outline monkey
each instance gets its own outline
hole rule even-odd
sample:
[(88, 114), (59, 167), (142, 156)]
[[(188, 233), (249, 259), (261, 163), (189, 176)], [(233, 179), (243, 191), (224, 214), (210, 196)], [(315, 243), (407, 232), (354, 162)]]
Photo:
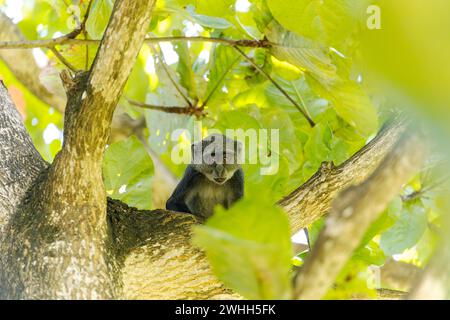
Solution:
[(244, 174), (239, 162), (242, 150), (242, 145), (239, 141), (233, 140), (221, 134), (213, 134), (191, 145), (192, 157), (191, 163), (187, 167), (183, 177), (166, 203), (166, 209), (169, 210), (190, 213), (203, 219), (207, 219), (213, 214), (215, 206), (219, 204), (226, 209), (243, 197), (244, 191)]

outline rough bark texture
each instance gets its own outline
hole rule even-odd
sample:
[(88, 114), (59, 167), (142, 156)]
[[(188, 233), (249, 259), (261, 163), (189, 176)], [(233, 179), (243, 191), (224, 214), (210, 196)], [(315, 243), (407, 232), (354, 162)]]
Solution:
[(171, 212), (163, 210), (141, 211), (129, 207), (118, 201), (108, 200), (108, 215), (112, 228), (119, 259), (121, 263), (124, 289), (122, 299), (205, 299), (225, 297), (230, 298), (236, 297), (220, 283), (213, 275), (204, 254), (190, 243), (192, 225), (198, 222), (194, 216), (182, 213)]
[(108, 140), (112, 115), (144, 39), (154, 1), (124, 1), (115, 1), (113, 13), (90, 73), (79, 73), (71, 83), (65, 83), (68, 90), (68, 100), (65, 117), (65, 141), (61, 151), (47, 170), (43, 170), (32, 188), (17, 207), (5, 229), (2, 247), (2, 295), (7, 298), (113, 298), (118, 296), (117, 262), (113, 257), (112, 239), (106, 217), (106, 200), (101, 171), (103, 152)]
[[(212, 274), (205, 256), (190, 243), (191, 227), (198, 222), (193, 216), (161, 210), (140, 211), (113, 200), (106, 201), (101, 174), (103, 152), (108, 139), (114, 110), (143, 40), (149, 20), (153, 1), (136, 0), (116, 0), (113, 14), (90, 72), (77, 74), (75, 78), (65, 77), (65, 84), (68, 91), (64, 131), (65, 139), (63, 147), (51, 166), (45, 163), (35, 149), (4, 87), (0, 86), (0, 294), (1, 298), (73, 298), (77, 299), (100, 298), (206, 299), (211, 298), (238, 298), (225, 288)], [(359, 183), (369, 177), (395, 143), (403, 130), (403, 124), (396, 123), (388, 126), (369, 144), (345, 163), (337, 167), (325, 165), (310, 180), (278, 204), (288, 212), (294, 233), (328, 212), (331, 201), (341, 191), (353, 184)], [(33, 89), (38, 81), (22, 77), (21, 81), (33, 80), (28, 86)], [(30, 59), (30, 53), (22, 51), (23, 58)], [(33, 92), (42, 95), (38, 86)], [(16, 33), (13, 29), (9, 29), (8, 34)]]
[(403, 121), (393, 121), (385, 126), (375, 138), (347, 161), (336, 167), (331, 163), (324, 163), (318, 172), (299, 188), (283, 199), (278, 203), (287, 213), (290, 220), (292, 232), (294, 233), (309, 225), (330, 210), (332, 200), (342, 191), (352, 185), (358, 184), (365, 180), (379, 165), (386, 155), (398, 140), (400, 135), (404, 132), (405, 128)]
[(38, 175), (45, 167), (45, 163), (35, 148), (22, 122), (22, 120), (17, 110), (14, 106), (8, 93), (2, 82), (0, 81), (0, 172), (0, 240), (4, 230), (4, 226), (8, 223), (16, 208), (21, 202), (26, 192), (30, 187)]
[[(162, 255), (154, 255), (151, 250), (156, 240), (151, 229), (143, 229), (147, 235), (140, 237), (147, 240), (142, 242), (142, 246), (135, 248), (126, 256), (123, 275), (124, 291), (124, 297), (144, 299), (175, 299), (182, 297), (197, 299), (224, 298), (236, 298), (232, 295), (213, 278), (203, 256), (194, 248), (190, 247), (190, 226), (197, 221), (188, 219), (181, 222), (185, 228), (176, 228), (169, 231), (159, 229), (158, 232), (163, 234), (172, 233), (173, 240), (167, 237), (166, 241), (170, 242), (170, 246), (163, 245), (164, 250)], [(395, 121), (387, 125), (370, 143), (341, 166), (328, 170), (321, 169), (305, 184), (286, 198), (290, 207), (285, 207), (280, 203), (284, 210), (290, 210), (294, 207), (302, 207), (302, 212), (292, 212), (289, 216), (292, 226), (292, 231), (297, 232), (300, 228), (317, 219), (328, 212), (329, 205), (323, 203), (324, 199), (330, 202), (336, 195), (350, 184), (365, 180), (375, 169), (375, 168), (390, 151), (404, 130), (404, 123)], [(156, 268), (159, 278), (165, 280), (154, 279), (150, 268)], [(196, 284), (201, 283), (202, 291)], [(315, 198), (319, 194), (323, 196)], [(163, 211), (155, 211), (159, 214)], [(339, 177), (338, 173), (344, 175)], [(308, 221), (303, 223), (302, 219)], [(301, 202), (307, 199), (306, 203)], [(333, 175), (328, 174), (333, 171)], [(328, 191), (332, 195), (327, 195)], [(370, 162), (372, 158), (374, 163)], [(171, 290), (167, 290), (170, 286)]]
[[(10, 233), (4, 238), (7, 245), (16, 249), (8, 255), (3, 255), (2, 266), (13, 266), (11, 272), (2, 283), (2, 292), (9, 292), (8, 297), (87, 298), (106, 298), (104, 290), (101, 295), (92, 288), (93, 282), (89, 283), (89, 292), (71, 292), (73, 287), (86, 289), (86, 283), (69, 283), (48, 275), (61, 275), (60, 270), (50, 270), (51, 265), (73, 273), (64, 273), (65, 278), (80, 279), (80, 273), (84, 266), (93, 267), (92, 262), (103, 256), (110, 257), (111, 263), (102, 264), (102, 270), (95, 269), (85, 270), (85, 277), (89, 278), (89, 273), (104, 274), (103, 282), (98, 284), (102, 291), (108, 280), (115, 284), (108, 294), (120, 298), (144, 298), (163, 299), (196, 298), (200, 299), (217, 298), (237, 298), (212, 275), (207, 261), (202, 253), (190, 244), (191, 226), (197, 222), (193, 216), (160, 210), (152, 211), (139, 211), (116, 201), (108, 201), (108, 220), (110, 229), (104, 229), (101, 216), (90, 221), (90, 206), (86, 192), (94, 184), (91, 177), (94, 170), (101, 170), (95, 166), (86, 166), (75, 170), (89, 170), (90, 180), (79, 189), (75, 190), (80, 197), (76, 198), (78, 217), (68, 218), (74, 222), (67, 225), (75, 231), (61, 234), (59, 228), (49, 228), (48, 220), (59, 223), (64, 213), (71, 214), (66, 209), (73, 208), (70, 204), (58, 202), (65, 196), (63, 185), (69, 182), (63, 178), (71, 175), (70, 184), (80, 178), (70, 168), (53, 166), (49, 170), (34, 149), (17, 113), (7, 95), (3, 87), (2, 121), (6, 126), (0, 125), (2, 133), (9, 129), (8, 134), (18, 139), (1, 138), (0, 149), (5, 156), (1, 167), (13, 171), (11, 165), (18, 162), (11, 157), (20, 157), (20, 152), (12, 153), (9, 145), (15, 146), (14, 150), (23, 150), (26, 154), (31, 153), (30, 161), (19, 161), (17, 172), (24, 174), (23, 168), (40, 164), (35, 170), (27, 170), (31, 175), (27, 183), (20, 181), (17, 185), (23, 191), (14, 191), (16, 195), (25, 194), (26, 190), (31, 189), (26, 198), (33, 200), (32, 211), (16, 204), (29, 203), (20, 196), (10, 204), (7, 211), (2, 207), (2, 214), (9, 217), (14, 210), (16, 218), (13, 230), (21, 230), (18, 234)], [(387, 153), (390, 149), (388, 144), (379, 145), (377, 142), (392, 134), (394, 139), (400, 129), (396, 126), (389, 126), (370, 144), (346, 163), (360, 163), (356, 158), (362, 155), (369, 157), (373, 149), (376, 154), (382, 152)], [(28, 254), (28, 262), (44, 259), (49, 264), (30, 274), (29, 266), (19, 269), (14, 259), (26, 252), (34, 251), (40, 248), (33, 258)], [(95, 235), (106, 232), (111, 236), (101, 240), (102, 255), (94, 249), (88, 252), (81, 244), (94, 243)], [(306, 190), (308, 185), (316, 185), (310, 181), (319, 181), (327, 185), (322, 169), (301, 189)], [(36, 203), (57, 207), (53, 212), (44, 215)], [(305, 210), (311, 210), (316, 217), (326, 213), (326, 210), (317, 214), (314, 207), (319, 203), (311, 200)], [(63, 287), (53, 291), (41, 282), (48, 283), (65, 283)], [(0, 193), (5, 199), (9, 197), (9, 189), (2, 187)], [(8, 289), (4, 283), (17, 278), (25, 285), (18, 287), (16, 281), (8, 283)], [(300, 201), (304, 198), (290, 196), (290, 203)], [(40, 287), (43, 291), (38, 294), (28, 288)], [(29, 187), (40, 171), (40, 177), (31, 188)], [(98, 226), (93, 228), (84, 229), (85, 223)], [(45, 186), (42, 181), (52, 180), (51, 186)], [(54, 189), (56, 194), (49, 195), (46, 189)], [(12, 115), (16, 122), (13, 126), (9, 125)], [(95, 197), (104, 196), (102, 191), (98, 195), (94, 192)], [(71, 244), (71, 250), (67, 249), (68, 240)], [(333, 185), (340, 190), (344, 186)], [(44, 279), (40, 276), (41, 273), (48, 276)], [(51, 172), (56, 170), (61, 170), (59, 174)], [(40, 283), (33, 283), (37, 279), (41, 279)], [(1, 182), (6, 181), (3, 174)], [(94, 252), (100, 257), (92, 256)], [(30, 231), (33, 235), (24, 234)], [(50, 174), (56, 175), (49, 179)], [(309, 215), (307, 211), (302, 215)], [(73, 250), (79, 251), (75, 255)], [(11, 296), (12, 291), (17, 293)]]
[(375, 221), (392, 198), (400, 192), (403, 185), (420, 167), (424, 158), (424, 152), (421, 140), (415, 134), (405, 133), (403, 139), (397, 143), (395, 147), (370, 177), (358, 186), (350, 187), (335, 200), (332, 210), (326, 221), (325, 228), (320, 234), (309, 258), (302, 269), (296, 280), (296, 290), (295, 294), (298, 299), (321, 299), (330, 287), (345, 264), (359, 244), (370, 224)]

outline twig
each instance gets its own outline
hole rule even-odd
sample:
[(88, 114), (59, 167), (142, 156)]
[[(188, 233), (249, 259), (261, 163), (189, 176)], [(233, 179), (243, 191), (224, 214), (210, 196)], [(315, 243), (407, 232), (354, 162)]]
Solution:
[(427, 186), (422, 187), (421, 189), (401, 197), (402, 201), (405, 201), (403, 202), (414, 200), (422, 196), (428, 192), (439, 187), (445, 183), (449, 181), (450, 176), (445, 176), (445, 177)]
[(92, 0), (90, 0), (87, 7), (85, 15), (82, 22), (81, 23), (79, 27), (80, 30), (81, 28), (81, 31), (85, 31), (85, 28), (87, 21), (89, 17), (90, 12), (92, 4)]
[(231, 69), (236, 63), (239, 59), (241, 57), (237, 57), (229, 66), (222, 75), (213, 88), (204, 101), (201, 106), (202, 107), (206, 106), (210, 99), (213, 95), (228, 73)]
[(200, 107), (192, 106), (185, 107), (173, 106), (159, 106), (147, 104), (140, 102), (127, 98), (125, 98), (130, 104), (140, 108), (158, 111), (175, 114), (193, 115), (199, 118), (205, 117), (204, 108)]
[[(91, 8), (92, 2), (92, 0), (90, 0), (87, 7), (85, 15), (81, 24), (81, 27), (83, 31), (84, 39), (88, 40), (88, 34), (85, 27), (88, 19)], [(87, 71), (89, 67), (89, 47), (87, 44), (85, 47), (86, 58), (85, 65), (85, 70)]]
[[(92, 1), (89, 1), (88, 7), (87, 7), (85, 15), (79, 27), (67, 35), (67, 36), (71, 38), (75, 38), (77, 36), (81, 33), (82, 33), (86, 36), (85, 26), (90, 12)], [(57, 47), (53, 46), (48, 47), (61, 62), (73, 72), (77, 72), (79, 70), (69, 62), (56, 48)], [(86, 49), (88, 52), (88, 48), (86, 45)], [(88, 63), (89, 62), (86, 62), (86, 67)], [(87, 60), (88, 58), (88, 53), (87, 55)]]
[(159, 45), (160, 53), (157, 53), (156, 50), (154, 50), (160, 61), (163, 68), (169, 79), (175, 88), (190, 107), (192, 107), (193, 106), (190, 100), (189, 99), (183, 92), (171, 75), (166, 63), (163, 52), (162, 51), (160, 46)]
[[(47, 48), (53, 47), (57, 45), (98, 45), (101, 40), (95, 39), (75, 39), (76, 36), (80, 34), (81, 30), (79, 28), (66, 35), (52, 39), (34, 40), (10, 41), (0, 41), (0, 49), (18, 49)], [(222, 38), (215, 38), (200, 36), (195, 37), (176, 36), (172, 37), (163, 37), (147, 38), (143, 41), (147, 43), (154, 43), (178, 41), (199, 42), (207, 42), (220, 43), (225, 45), (258, 48), (268, 48), (272, 46), (272, 44), (266, 40), (249, 40), (245, 39), (241, 40), (234, 40)]]
[(72, 71), (75, 73), (79, 70), (74, 66), (60, 54), (56, 48), (52, 47), (50, 49), (57, 58), (67, 67)]
[(270, 81), (271, 81), (280, 92), (296, 107), (305, 118), (307, 120), (311, 127), (314, 127), (315, 125), (314, 121), (310, 118), (306, 112), (299, 106), (297, 102), (295, 102), (283, 88), (265, 71), (260, 67), (249, 57), (239, 48), (236, 46), (233, 47), (251, 64)]

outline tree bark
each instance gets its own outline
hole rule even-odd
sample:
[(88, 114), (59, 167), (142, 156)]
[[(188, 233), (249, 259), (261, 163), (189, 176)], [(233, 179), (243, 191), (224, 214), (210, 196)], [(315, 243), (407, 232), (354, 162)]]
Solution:
[(325, 227), (318, 238), (311, 254), (297, 277), (295, 295), (299, 299), (321, 299), (331, 286), (341, 270), (359, 244), (369, 226), (377, 219), (392, 198), (400, 192), (402, 187), (408, 180), (421, 167), (424, 157), (424, 153), (422, 141), (417, 135), (407, 132), (390, 153), (370, 177), (358, 186), (350, 187), (335, 200), (330, 214), (326, 221)]
[(314, 175), (304, 184), (277, 203), (287, 212), (291, 225), (293, 234), (306, 227), (318, 219), (330, 210), (332, 200), (342, 191), (352, 185), (356, 185), (367, 179), (371, 174), (379, 165), (395, 144), (405, 129), (404, 121), (400, 119), (395, 119), (386, 124), (375, 138), (349, 159), (337, 167), (332, 163), (323, 163), (318, 172)]
[[(66, 107), (63, 148), (51, 165), (46, 164), (35, 149), (4, 87), (0, 86), (0, 227), (0, 297), (5, 298), (46, 298), (51, 299), (128, 298), (179, 299), (238, 298), (213, 276), (204, 254), (190, 243), (191, 226), (199, 222), (191, 215), (160, 210), (140, 211), (115, 200), (106, 200), (101, 173), (103, 152), (108, 139), (114, 110), (144, 38), (153, 1), (117, 0), (106, 32), (90, 72), (80, 72), (75, 78), (65, 77), (68, 98)], [(310, 180), (279, 203), (286, 211), (291, 222), (293, 234), (328, 212), (332, 199), (350, 185), (359, 183), (371, 175), (404, 131), (404, 124), (396, 122), (387, 126), (364, 148), (339, 167), (326, 163)]]
[(4, 232), (4, 228), (8, 223), (16, 208), (21, 202), (25, 194), (41, 171), (47, 166), (34, 146), (22, 122), (21, 116), (15, 107), (2, 82), (0, 80), (0, 187), (0, 237)]
[[(193, 216), (161, 210), (149, 211), (139, 211), (117, 201), (110, 200), (107, 205), (106, 232), (110, 241), (105, 241), (99, 245), (112, 263), (102, 267), (107, 270), (102, 287), (107, 283), (115, 283), (110, 296), (96, 294), (91, 283), (68, 283), (60, 279), (46, 278), (46, 283), (31, 283), (30, 278), (39, 279), (39, 273), (31, 276), (29, 264), (16, 275), (2, 271), (2, 292), (9, 292), (6, 297), (87, 298), (103, 298), (107, 297), (168, 299), (191, 298), (203, 299), (214, 298), (237, 298), (212, 275), (205, 255), (190, 244), (191, 226), (198, 222)], [(6, 174), (2, 174), (0, 194), (3, 198), (12, 200), (10, 204), (2, 207), (2, 217), (16, 217), (14, 225), (3, 219), (3, 225), (21, 232), (14, 233), (1, 232), (3, 242), (8, 245), (2, 247), (3, 258), (1, 262), (5, 269), (16, 270), (17, 264), (14, 260), (26, 254), (29, 262), (47, 260), (48, 266), (36, 272), (46, 274), (61, 274), (60, 269), (68, 268), (68, 261), (75, 263), (77, 254), (70, 250), (66, 252), (53, 252), (55, 244), (80, 243), (93, 243), (99, 228), (81, 229), (77, 225), (84, 225), (90, 214), (86, 191), (95, 184), (91, 180), (72, 191), (78, 193), (79, 197), (71, 196), (77, 204), (77, 214), (82, 221), (76, 219), (68, 227), (77, 231), (70, 233), (70, 240), (61, 239), (61, 231), (56, 228), (51, 233), (47, 220), (63, 222), (59, 215), (68, 212), (65, 204), (56, 202), (66, 196), (59, 193), (44, 198), (40, 195), (42, 190), (53, 189), (63, 192), (65, 183), (75, 183), (75, 179), (61, 180), (69, 174), (73, 176), (75, 172), (66, 172), (66, 168), (47, 167), (34, 148), (11, 101), (2, 86), (2, 119), (0, 126), (2, 133), (9, 128), (8, 135), (18, 139), (1, 138), (0, 149), (3, 155), (2, 172), (13, 171), (12, 164), (20, 163), (16, 171), (22, 175), (26, 172), (30, 175), (27, 180), (19, 180), (12, 194), (19, 196), (11, 199), (7, 181), (18, 181), (13, 178), (6, 179)], [(309, 222), (326, 213), (326, 209), (316, 212), (316, 206), (321, 205), (321, 198), (313, 199), (313, 188), (320, 187), (324, 195), (327, 191), (329, 172), (322, 169), (300, 188), (287, 198), (290, 205), (305, 199), (304, 193), (308, 201), (301, 216), (290, 214), (292, 224), (305, 225), (298, 220), (310, 214)], [(361, 165), (361, 157), (369, 159), (372, 153), (380, 158), (391, 150), (392, 143), (381, 142), (395, 140), (403, 129), (401, 125), (393, 124), (384, 128), (376, 138), (339, 168), (345, 168), (338, 172), (352, 172), (351, 164)], [(77, 267), (71, 269), (80, 272), (95, 260), (90, 251), (77, 247), (75, 251), (88, 258), (79, 260)], [(348, 180), (333, 174), (332, 190), (336, 193), (348, 184)], [(43, 203), (46, 207), (59, 205), (54, 217), (42, 215), (41, 208), (35, 203)], [(60, 170), (59, 179), (50, 178), (51, 186), (42, 187), (42, 180), (48, 180), (50, 170)], [(68, 291), (62, 292), (51, 291), (48, 285), (62, 282)], [(49, 252), (40, 252), (31, 259), (29, 252), (41, 247), (50, 247)], [(73, 287), (92, 291), (82, 293), (70, 291)], [(29, 286), (42, 288), (40, 293), (30, 292)], [(100, 168), (86, 167), (89, 172), (88, 176)], [(88, 224), (101, 224), (101, 216)], [(79, 274), (73, 273), (64, 276), (78, 278)], [(35, 238), (25, 235), (25, 231), (33, 233)], [(15, 121), (14, 126), (9, 125), (11, 116)], [(16, 161), (16, 157), (24, 157), (26, 161)], [(105, 194), (101, 193), (99, 203), (103, 201)], [(45, 220), (36, 223), (37, 216)], [(16, 244), (14, 253), (8, 250)], [(24, 152), (24, 156), (19, 152), (11, 152), (12, 149)], [(89, 270), (96, 275), (99, 270)], [(359, 174), (356, 179), (365, 179)], [(50, 270), (51, 265), (59, 270)], [(77, 167), (82, 173), (86, 169)], [(24, 208), (26, 203), (32, 210)], [(101, 212), (98, 208), (93, 215)], [(371, 170), (361, 170), (362, 174)], [(12, 287), (21, 287), (13, 291)]]
[(68, 99), (65, 116), (64, 145), (51, 166), (41, 171), (33, 186), (11, 214), (4, 218), (7, 222), (3, 229), (1, 294), (8, 298), (72, 298), (77, 299), (102, 298), (116, 298), (120, 288), (111, 232), (107, 225), (105, 193), (102, 178), (102, 157), (108, 138), (113, 113), (142, 44), (149, 24), (153, 1), (117, 0), (107, 29), (90, 72), (78, 74), (74, 79), (67, 79)]
[[(151, 223), (136, 223), (133, 227), (130, 223), (121, 237), (134, 239), (134, 228), (140, 227), (144, 235), (138, 238), (147, 239), (124, 255), (123, 271), (124, 297), (128, 298), (151, 299), (177, 299), (181, 297), (193, 299), (226, 298), (236, 298), (213, 277), (204, 256), (196, 249), (190, 245), (190, 226), (198, 222), (194, 219), (187, 219), (185, 215), (177, 216), (170, 212), (166, 212), (166, 219), (184, 219), (180, 223), (184, 228), (167, 226), (171, 230), (165, 230), (165, 226), (161, 226), (156, 229), (151, 229)], [(403, 122), (395, 121), (385, 126), (376, 137), (364, 148), (339, 167), (334, 167), (330, 170), (321, 169), (312, 178), (286, 198), (289, 207), (283, 206), (281, 200), (280, 205), (287, 211), (292, 210), (289, 216), (293, 233), (297, 232), (302, 226), (306, 226), (328, 212), (328, 205), (325, 201), (331, 202), (334, 197), (352, 183), (365, 180), (375, 169), (396, 143), (405, 129)], [(131, 217), (138, 215), (151, 216), (152, 212), (138, 211), (131, 208), (123, 209), (123, 213), (133, 209), (135, 213)], [(155, 247), (163, 254), (153, 255), (151, 248)], [(301, 213), (293, 211), (294, 206), (302, 209)], [(150, 270), (158, 270), (156, 279)], [(161, 237), (160, 234), (173, 234), (167, 238)], [(121, 224), (120, 219), (112, 224)], [(153, 211), (160, 215), (164, 211)]]

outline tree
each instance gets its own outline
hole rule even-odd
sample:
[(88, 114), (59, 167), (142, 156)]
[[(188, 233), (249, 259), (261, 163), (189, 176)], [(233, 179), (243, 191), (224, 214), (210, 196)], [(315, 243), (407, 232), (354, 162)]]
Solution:
[[(320, 30), (302, 28), (309, 23), (306, 15), (300, 24), (293, 24), (285, 10), (303, 10), (291, 1), (252, 1), (252, 11), (235, 11), (234, 1), (218, 1), (217, 8), (200, 1), (168, 1), (162, 4), (141, 0), (92, 1), (73, 1), (76, 7), (61, 8), (37, 1), (34, 9), (75, 20), (74, 25), (47, 25), (47, 31), (64, 31), (66, 35), (30, 41), (22, 33), (32, 30), (30, 19), (16, 25), (4, 14), (0, 12), (0, 73), (12, 73), (9, 83), (24, 87), (27, 103), (47, 104), (64, 113), (63, 143), (54, 148), (33, 136), (32, 118), (26, 128), (5, 84), (0, 84), (0, 297), (5, 298), (63, 298), (88, 299), (133, 298), (189, 299), (226, 298), (321, 298), (326, 295), (359, 294), (340, 277), (349, 278), (348, 265), (364, 271), (371, 265), (384, 265), (388, 254), (392, 256), (418, 244), (434, 223), (422, 214), (434, 204), (417, 203), (431, 186), (415, 176), (424, 163), (424, 137), (409, 130), (410, 121), (386, 108), (376, 108), (367, 93), (370, 87), (353, 76), (350, 58), (358, 54), (352, 42), (361, 20), (338, 4), (334, 12), (343, 20), (342, 27), (332, 28), (335, 17), (330, 12), (330, 3), (314, 8), (321, 23)], [(228, 211), (220, 209), (205, 225), (192, 215), (151, 208), (158, 207), (158, 191), (164, 195), (176, 182), (170, 170), (181, 173), (184, 166), (175, 167), (168, 156), (175, 143), (166, 137), (175, 127), (191, 128), (195, 119), (203, 119), (205, 128), (280, 128), (280, 150), (269, 150), (281, 159), (277, 175), (259, 176), (260, 164), (246, 166), (246, 198)], [(308, 227), (314, 241), (313, 249), (292, 286), (290, 236)], [(43, 84), (30, 49), (40, 47), (61, 70), (61, 83)], [(178, 61), (174, 64), (168, 61), (161, 42), (172, 42)], [(181, 27), (188, 22), (208, 35), (188, 37)], [(408, 239), (401, 229), (404, 217), (410, 218), (416, 231)], [(443, 269), (448, 258), (443, 255), (429, 266), (431, 275)], [(378, 114), (389, 113), (389, 118), (379, 130)], [(160, 35), (163, 23), (169, 23), (172, 36)], [(418, 295), (428, 276), (427, 272), (411, 295)], [(389, 238), (393, 233), (406, 238), (399, 242)], [(147, 187), (153, 190), (153, 207)], [(372, 293), (364, 283), (361, 290)], [(339, 289), (329, 291), (334, 282)], [(324, 226), (322, 217), (329, 212)], [(373, 241), (381, 233), (381, 241)]]

